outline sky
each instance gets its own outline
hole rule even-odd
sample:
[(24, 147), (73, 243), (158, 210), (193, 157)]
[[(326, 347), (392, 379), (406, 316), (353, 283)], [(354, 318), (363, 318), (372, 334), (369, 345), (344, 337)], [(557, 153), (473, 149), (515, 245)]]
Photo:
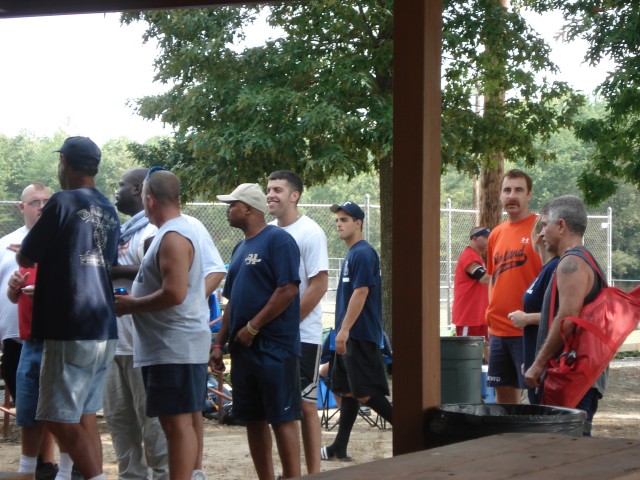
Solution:
[[(153, 62), (158, 53), (155, 44), (142, 44), (143, 24), (119, 25), (119, 14), (92, 14), (68, 16), (6, 19), (0, 21), (0, 133), (11, 137), (25, 131), (37, 136), (52, 136), (60, 129), (71, 135), (91, 136), (100, 146), (109, 139), (126, 137), (142, 143), (152, 136), (171, 133), (160, 122), (142, 120), (127, 103), (137, 98), (162, 92), (166, 87), (153, 82)], [(581, 64), (586, 45), (578, 43), (567, 45), (553, 39), (562, 22), (558, 15), (545, 15), (544, 17), (528, 16), (535, 29), (541, 33), (552, 47), (552, 59), (563, 69), (559, 77), (588, 94), (605, 78), (607, 67), (594, 68)], [(266, 35), (264, 29), (256, 29), (256, 37), (248, 40), (249, 44), (259, 44)]]

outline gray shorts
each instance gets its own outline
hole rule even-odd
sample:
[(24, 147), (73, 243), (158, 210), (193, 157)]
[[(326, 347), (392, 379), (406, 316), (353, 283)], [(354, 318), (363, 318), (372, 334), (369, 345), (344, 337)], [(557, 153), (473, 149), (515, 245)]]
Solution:
[(117, 340), (75, 340), (71, 341), (45, 340), (40, 378), (40, 392), (36, 416), (37, 420), (64, 423), (79, 423), (82, 415), (95, 413), (102, 408), (104, 386), (107, 372), (112, 364)]

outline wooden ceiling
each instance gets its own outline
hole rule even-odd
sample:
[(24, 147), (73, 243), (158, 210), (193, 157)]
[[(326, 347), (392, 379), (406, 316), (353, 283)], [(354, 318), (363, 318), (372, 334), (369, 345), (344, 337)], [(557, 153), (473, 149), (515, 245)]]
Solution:
[(69, 0), (62, 1), (57, 0), (0, 0), (0, 18), (5, 18), (73, 14), (131, 11), (177, 8), (202, 7), (216, 5), (225, 5), (255, 3), (241, 0), (189, 0), (185, 1), (175, 0)]

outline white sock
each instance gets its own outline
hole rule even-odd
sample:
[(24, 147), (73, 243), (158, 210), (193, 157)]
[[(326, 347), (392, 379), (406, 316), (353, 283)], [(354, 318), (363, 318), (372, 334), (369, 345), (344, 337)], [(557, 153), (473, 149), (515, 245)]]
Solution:
[(19, 466), (18, 473), (35, 473), (36, 468), (37, 464), (37, 457), (28, 457), (24, 455), (20, 455)]
[(58, 472), (55, 480), (71, 480), (71, 474), (73, 465), (73, 461), (67, 453), (60, 452), (60, 459), (58, 465)]
[(95, 476), (88, 480), (107, 480), (103, 472), (102, 474)]

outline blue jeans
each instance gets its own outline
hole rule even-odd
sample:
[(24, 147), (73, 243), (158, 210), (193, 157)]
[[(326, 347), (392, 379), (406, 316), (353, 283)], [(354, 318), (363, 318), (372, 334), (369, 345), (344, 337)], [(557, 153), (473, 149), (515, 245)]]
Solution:
[(576, 408), (579, 409), (584, 410), (587, 414), (583, 429), (583, 436), (591, 437), (591, 432), (592, 422), (598, 408), (598, 402), (601, 397), (599, 393), (597, 388), (591, 388), (585, 395), (579, 403)]

